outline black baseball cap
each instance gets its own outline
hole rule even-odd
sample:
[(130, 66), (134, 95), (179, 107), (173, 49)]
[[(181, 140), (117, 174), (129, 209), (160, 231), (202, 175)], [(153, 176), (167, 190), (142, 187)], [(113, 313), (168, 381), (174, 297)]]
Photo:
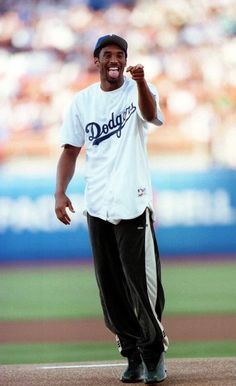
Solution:
[(101, 49), (106, 46), (110, 44), (115, 44), (117, 45), (124, 51), (126, 56), (127, 56), (128, 43), (127, 44), (126, 40), (119, 36), (114, 34), (109, 34), (111, 35), (106, 35), (99, 38), (96, 44), (94, 51), (94, 57), (98, 57), (99, 54)]

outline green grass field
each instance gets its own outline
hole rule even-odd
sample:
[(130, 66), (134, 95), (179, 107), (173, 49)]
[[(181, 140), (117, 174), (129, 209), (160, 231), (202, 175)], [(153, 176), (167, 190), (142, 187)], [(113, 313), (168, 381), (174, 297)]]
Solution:
[[(94, 275), (93, 268), (81, 266), (72, 267), (11, 269), (3, 269), (0, 273), (0, 321), (10, 320), (59, 319), (96, 317), (102, 317), (97, 288)], [(163, 280), (166, 296), (165, 315), (198, 314), (236, 314), (236, 267), (235, 263), (220, 264), (210, 263), (212, 264), (163, 265)], [(0, 346), (0, 363), (37, 363), (44, 362), (115, 359), (119, 359), (119, 355), (113, 345), (102, 343), (84, 344), (41, 344), (19, 345), (5, 344)], [(186, 357), (231, 356), (236, 354), (236, 342), (190, 342), (186, 343), (173, 343), (168, 353), (168, 357)]]
[[(66, 268), (45, 268), (31, 269), (3, 270), (0, 274), (0, 320), (36, 319), (65, 318), (84, 318), (101, 316), (101, 309), (93, 269), (89, 267), (78, 267)], [(212, 264), (205, 265), (179, 265), (163, 267), (163, 283), (165, 288), (166, 298), (165, 314), (217, 314), (236, 314), (236, 264)]]
[[(40, 363), (82, 362), (87, 361), (103, 361), (120, 360), (124, 359), (119, 354), (114, 344), (110, 343), (102, 343), (97, 343), (63, 344), (42, 344), (37, 343), (33, 344), (5, 344), (0, 346), (0, 364), (20, 364), (25, 363), (29, 364)], [(194, 358), (225, 357), (234, 357), (236, 344), (235, 342), (187, 342), (183, 343), (179, 342), (173, 342), (170, 347), (166, 355), (167, 359), (174, 358)]]

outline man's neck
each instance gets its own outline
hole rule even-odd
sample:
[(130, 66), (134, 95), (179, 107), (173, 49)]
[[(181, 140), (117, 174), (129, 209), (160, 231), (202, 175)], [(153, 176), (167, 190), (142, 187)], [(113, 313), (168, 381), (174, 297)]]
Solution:
[(106, 81), (108, 80), (101, 80), (101, 81), (100, 85), (102, 90), (106, 92), (113, 91), (120, 88), (124, 83), (124, 76), (123, 78), (117, 81), (111, 82)]

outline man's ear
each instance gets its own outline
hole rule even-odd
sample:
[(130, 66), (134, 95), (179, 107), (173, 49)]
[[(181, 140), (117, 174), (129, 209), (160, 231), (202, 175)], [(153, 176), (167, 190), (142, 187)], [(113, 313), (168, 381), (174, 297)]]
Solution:
[(98, 57), (94, 57), (94, 62), (98, 69), (99, 65), (99, 58)]

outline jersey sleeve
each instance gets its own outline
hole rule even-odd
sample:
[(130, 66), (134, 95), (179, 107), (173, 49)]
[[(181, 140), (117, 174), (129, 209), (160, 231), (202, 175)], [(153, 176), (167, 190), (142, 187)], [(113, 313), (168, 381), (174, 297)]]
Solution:
[(84, 130), (82, 125), (81, 122), (78, 97), (74, 97), (74, 98), (71, 104), (64, 117), (63, 122), (60, 129), (60, 145), (63, 146), (67, 144), (78, 147), (82, 147), (84, 145), (85, 139)]
[[(153, 121), (149, 122), (157, 126), (161, 126), (164, 122), (164, 118), (160, 108), (159, 101), (159, 95), (157, 90), (155, 86), (149, 83), (148, 82), (148, 86), (150, 90), (153, 95), (156, 102), (156, 108), (157, 114)], [(138, 113), (140, 117), (143, 121), (145, 121), (139, 108), (138, 109)], [(137, 105), (138, 107), (138, 104)]]

